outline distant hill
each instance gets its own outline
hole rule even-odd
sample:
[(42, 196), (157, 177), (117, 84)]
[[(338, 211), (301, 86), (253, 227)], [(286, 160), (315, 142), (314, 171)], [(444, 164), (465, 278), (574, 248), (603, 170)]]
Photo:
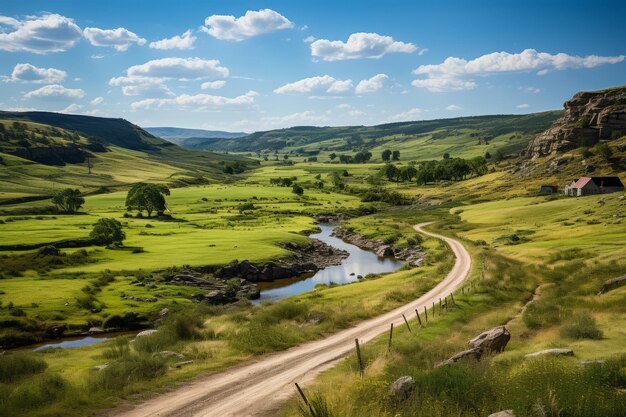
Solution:
[(443, 153), (459, 156), (483, 155), (484, 151), (510, 153), (522, 151), (534, 136), (548, 127), (563, 114), (560, 110), (524, 115), (503, 115), (468, 117), (422, 121), (392, 123), (374, 126), (319, 127), (304, 126), (253, 133), (236, 139), (221, 138), (217, 139), (194, 140), (186, 145), (198, 149), (227, 152), (273, 152), (297, 154), (313, 156), (322, 156), (332, 153), (348, 153), (363, 150), (371, 151), (375, 159), (380, 157), (380, 152), (387, 148), (400, 150), (406, 157), (413, 159), (439, 159)]
[(153, 135), (185, 147), (187, 143), (193, 143), (193, 141), (188, 141), (188, 139), (193, 139), (197, 141), (204, 139), (222, 138), (229, 139), (237, 138), (248, 135), (244, 132), (231, 132), (210, 130), (181, 128), (173, 127), (146, 127), (144, 129)]

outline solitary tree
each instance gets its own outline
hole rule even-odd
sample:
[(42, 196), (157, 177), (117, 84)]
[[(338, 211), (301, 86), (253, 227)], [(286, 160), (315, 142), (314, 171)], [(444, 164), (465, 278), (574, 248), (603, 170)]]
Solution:
[(294, 184), (292, 188), (292, 192), (300, 196), (304, 194), (304, 189), (299, 185), (298, 184)]
[(67, 213), (74, 213), (79, 210), (85, 201), (80, 195), (80, 191), (76, 189), (67, 188), (55, 194), (52, 199), (53, 204), (57, 206), (60, 211)]
[(386, 149), (382, 152), (381, 157), (382, 155), (382, 160), (386, 162), (390, 160), (392, 154), (391, 150), (387, 149)]
[(334, 153), (329, 154), (329, 159), (330, 157), (331, 161), (335, 159), (337, 157), (336, 153), (332, 152)]
[(400, 151), (396, 150), (395, 149), (392, 153), (392, 160), (397, 161), (400, 159)]
[(109, 218), (102, 218), (98, 220), (90, 234), (90, 238), (97, 244), (104, 245), (121, 242), (125, 239), (125, 234), (122, 230), (122, 226), (120, 222), (115, 219)]
[(165, 196), (170, 196), (170, 191), (166, 186), (162, 185), (143, 183), (136, 183), (129, 191), (126, 200), (126, 205), (128, 210), (147, 211), (148, 217), (150, 217), (153, 211), (161, 212), (165, 210), (166, 206)]

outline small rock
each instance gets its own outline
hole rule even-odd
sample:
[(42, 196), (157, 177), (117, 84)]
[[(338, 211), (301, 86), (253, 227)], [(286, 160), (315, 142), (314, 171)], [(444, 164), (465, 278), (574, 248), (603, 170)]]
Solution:
[(168, 308), (164, 308), (160, 310), (158, 314), (160, 318), (161, 317), (165, 317), (169, 314), (170, 310)]
[(503, 352), (511, 337), (510, 333), (505, 326), (500, 326), (484, 332), (469, 341), (470, 348), (478, 348), (486, 352), (493, 353), (498, 353)]
[(602, 359), (597, 359), (593, 360), (582, 360), (579, 362), (583, 365), (602, 364), (606, 363), (606, 360)]
[(540, 351), (527, 354), (525, 357), (533, 357), (546, 355), (555, 356), (574, 356), (574, 354), (573, 350), (569, 349), (559, 348), (555, 348), (553, 349), (548, 349)]
[(193, 360), (189, 360), (187, 361), (182, 361), (175, 364), (173, 365), (177, 368), (181, 368), (183, 366), (193, 363)]
[(183, 359), (186, 357), (182, 354), (177, 352), (169, 351), (162, 351), (157, 353), (153, 355), (157, 355), (164, 359), (174, 358)]
[(488, 417), (515, 417), (514, 413), (513, 415), (513, 410), (506, 410), (498, 412), (489, 415)]
[(89, 334), (99, 334), (104, 332), (104, 330), (98, 327), (91, 327), (88, 331)]
[(434, 366), (437, 368), (444, 366), (450, 365), (464, 359), (468, 358), (476, 360), (480, 360), (482, 356), (483, 351), (479, 348), (473, 348), (458, 353), (454, 355), (448, 359), (440, 362)]
[(415, 387), (415, 381), (413, 377), (409, 376), (402, 376), (392, 383), (389, 389), (389, 394), (392, 398), (397, 399), (406, 399), (411, 394)]
[(150, 330), (146, 330), (139, 332), (136, 336), (136, 338), (145, 337), (145, 336), (149, 336), (158, 332), (158, 330), (156, 329), (148, 329)]
[(110, 365), (106, 364), (101, 364), (103, 365), (98, 365), (93, 367), (92, 370), (97, 372), (101, 371), (105, 369)]

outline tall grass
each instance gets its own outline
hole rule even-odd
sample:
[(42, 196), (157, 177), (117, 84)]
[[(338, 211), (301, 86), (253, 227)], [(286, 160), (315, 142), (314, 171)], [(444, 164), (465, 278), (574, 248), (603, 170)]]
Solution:
[(22, 353), (15, 353), (13, 354), (8, 354), (0, 355), (0, 382), (9, 382), (17, 380), (25, 376), (43, 372), (48, 367), (45, 361), (36, 357), (32, 354)]

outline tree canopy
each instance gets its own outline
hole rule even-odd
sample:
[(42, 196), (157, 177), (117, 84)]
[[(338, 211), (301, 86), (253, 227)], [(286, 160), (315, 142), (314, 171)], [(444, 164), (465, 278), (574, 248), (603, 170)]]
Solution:
[(137, 183), (129, 190), (126, 200), (126, 205), (128, 210), (138, 210), (139, 212), (146, 211), (149, 217), (151, 217), (153, 211), (161, 212), (166, 209), (166, 204), (165, 197), (170, 195), (169, 189), (164, 185), (159, 184)]
[(90, 233), (90, 237), (96, 244), (106, 245), (118, 242), (122, 242), (125, 238), (125, 234), (122, 230), (122, 225), (118, 220), (110, 218), (100, 218)]
[(57, 206), (60, 211), (67, 213), (73, 213), (77, 212), (84, 203), (86, 201), (82, 198), (78, 189), (67, 188), (55, 194), (52, 199), (53, 204)]

